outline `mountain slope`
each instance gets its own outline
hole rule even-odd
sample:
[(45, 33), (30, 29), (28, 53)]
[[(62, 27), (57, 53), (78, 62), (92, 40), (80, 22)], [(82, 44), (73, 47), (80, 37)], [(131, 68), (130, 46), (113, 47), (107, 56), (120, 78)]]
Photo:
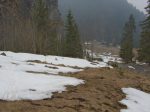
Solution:
[(127, 0), (127, 1), (137, 8), (139, 10), (142, 12), (146, 13), (145, 7), (147, 6), (147, 0)]
[[(135, 16), (138, 28), (137, 27), (137, 32), (139, 32), (139, 22), (143, 20), (144, 16), (144, 14), (142, 13), (130, 4), (126, 1), (128, 0), (59, 0), (59, 7), (63, 17), (64, 19), (68, 10), (71, 9), (77, 21), (81, 32), (81, 36), (82, 36), (84, 40), (90, 40), (95, 39), (99, 41), (103, 41), (116, 44), (120, 42), (121, 35), (124, 23), (126, 22), (130, 14), (132, 14)], [(136, 41), (137, 41), (139, 37), (137, 36), (135, 37), (137, 38)]]

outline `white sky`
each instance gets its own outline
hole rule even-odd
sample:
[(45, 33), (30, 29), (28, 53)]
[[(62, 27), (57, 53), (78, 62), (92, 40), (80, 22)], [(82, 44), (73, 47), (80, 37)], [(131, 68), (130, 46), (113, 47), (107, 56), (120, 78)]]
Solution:
[(147, 1), (149, 0), (126, 0), (130, 3), (133, 4), (136, 8), (145, 13), (145, 9), (144, 9), (147, 5)]

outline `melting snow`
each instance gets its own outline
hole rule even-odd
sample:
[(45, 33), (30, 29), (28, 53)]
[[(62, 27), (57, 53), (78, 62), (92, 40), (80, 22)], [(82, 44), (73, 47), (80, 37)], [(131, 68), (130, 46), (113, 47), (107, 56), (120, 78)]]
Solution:
[(0, 99), (9, 101), (20, 100), (40, 100), (46, 98), (51, 98), (52, 94), (52, 92), (61, 92), (65, 90), (66, 90), (65, 85), (71, 85), (75, 86), (83, 83), (83, 81), (78, 79), (73, 78), (65, 77), (50, 75), (35, 74), (27, 73), (19, 71), (15, 71), (9, 70), (11, 71), (5, 70), (0, 70)]
[(99, 55), (100, 59), (101, 57), (105, 63), (108, 63), (109, 61), (113, 62), (122, 63), (122, 59), (117, 56), (113, 55), (115, 56), (111, 55)]
[(121, 103), (127, 106), (127, 109), (122, 109), (121, 112), (150, 112), (150, 94), (146, 93), (136, 89), (132, 88), (123, 88), (122, 91), (127, 95), (126, 98), (127, 99), (122, 100)]
[[(24, 53), (16, 53), (5, 51), (0, 51), (0, 54), (4, 52), (7, 55), (5, 56), (0, 55), (0, 99), (3, 100), (11, 101), (18, 100), (39, 100), (47, 98), (51, 98), (53, 92), (61, 92), (66, 90), (65, 86), (68, 85), (76, 86), (79, 84), (83, 84), (84, 82), (85, 81), (79, 79), (68, 77), (60, 76), (56, 75), (60, 72), (66, 73), (71, 72), (77, 72), (83, 70), (81, 69), (75, 69), (74, 67), (84, 68), (87, 67), (107, 67), (107, 64), (103, 62), (97, 62), (96, 64), (92, 64), (92, 63), (86, 60), (82, 59), (69, 58), (65, 57), (53, 56), (47, 56), (39, 55)], [(37, 60), (43, 62), (47, 61), (47, 64), (34, 62), (32, 61)], [(27, 62), (30, 60), (32, 62)], [(64, 65), (65, 66), (60, 66), (60, 65)], [(43, 74), (46, 73), (48, 74)]]
[(132, 66), (128, 66), (129, 69), (136, 69)]
[[(76, 67), (76, 66), (81, 68), (92, 67), (90, 68), (101, 67), (105, 67), (108, 65), (104, 62), (100, 62), (95, 65), (96, 64), (90, 64), (92, 63), (84, 59), (72, 58), (65, 57), (55, 56), (48, 56), (40, 55), (25, 53), (15, 53), (7, 51), (8, 52), (5, 52), (8, 58), (9, 56), (12, 59), (19, 61), (27, 61), (31, 60), (29, 61), (34, 60), (32, 61), (37, 60), (38, 60), (42, 62), (46, 61), (48, 63), (56, 65), (63, 65), (67, 66)], [(3, 51), (0, 52), (1, 53), (3, 53)]]

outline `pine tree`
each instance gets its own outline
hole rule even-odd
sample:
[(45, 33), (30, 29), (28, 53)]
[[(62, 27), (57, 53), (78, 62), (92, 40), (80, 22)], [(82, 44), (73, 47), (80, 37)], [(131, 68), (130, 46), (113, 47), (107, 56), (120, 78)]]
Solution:
[(33, 27), (35, 30), (35, 43), (36, 51), (34, 51), (38, 54), (42, 54), (43, 53), (44, 55), (45, 49), (45, 42), (47, 41), (48, 33), (48, 27), (49, 21), (48, 12), (48, 8), (44, 1), (42, 0), (36, 0), (33, 7), (32, 11), (32, 15)]
[(148, 0), (148, 6), (146, 8), (147, 14), (147, 18), (146, 18), (144, 22), (143, 20), (142, 27), (141, 39), (140, 43), (139, 56), (139, 60), (142, 61), (146, 62), (150, 64), (150, 0)]
[(135, 30), (135, 20), (133, 16), (134, 15), (130, 15), (129, 20), (125, 25), (124, 27), (124, 31), (122, 36), (123, 36), (121, 43), (120, 56), (126, 63), (131, 62), (133, 57), (133, 51), (132, 53), (133, 49), (133, 38)]
[(79, 33), (78, 28), (72, 15), (71, 11), (70, 10), (67, 16), (66, 31), (66, 33), (64, 45), (64, 56), (78, 58), (83, 58), (83, 51), (81, 42)]

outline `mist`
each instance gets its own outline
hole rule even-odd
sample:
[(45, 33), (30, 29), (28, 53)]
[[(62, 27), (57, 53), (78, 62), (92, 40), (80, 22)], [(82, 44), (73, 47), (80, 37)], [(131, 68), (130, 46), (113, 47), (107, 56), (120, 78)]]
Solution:
[[(136, 20), (137, 25), (137, 29), (138, 31), (140, 30), (139, 23), (140, 22), (144, 20), (144, 13), (143, 13), (138, 10), (132, 5), (127, 2), (127, 0), (82, 0), (59, 0), (59, 8), (62, 15), (62, 17), (64, 20), (65, 22), (65, 18), (68, 12), (68, 10), (71, 10), (79, 27), (82, 39), (85, 40), (96, 40), (109, 43), (118, 44), (120, 44), (119, 43), (121, 39), (122, 30), (125, 23), (127, 21), (130, 14), (133, 14)], [(135, 44), (136, 43), (137, 44), (139, 38), (139, 34), (136, 34)]]

